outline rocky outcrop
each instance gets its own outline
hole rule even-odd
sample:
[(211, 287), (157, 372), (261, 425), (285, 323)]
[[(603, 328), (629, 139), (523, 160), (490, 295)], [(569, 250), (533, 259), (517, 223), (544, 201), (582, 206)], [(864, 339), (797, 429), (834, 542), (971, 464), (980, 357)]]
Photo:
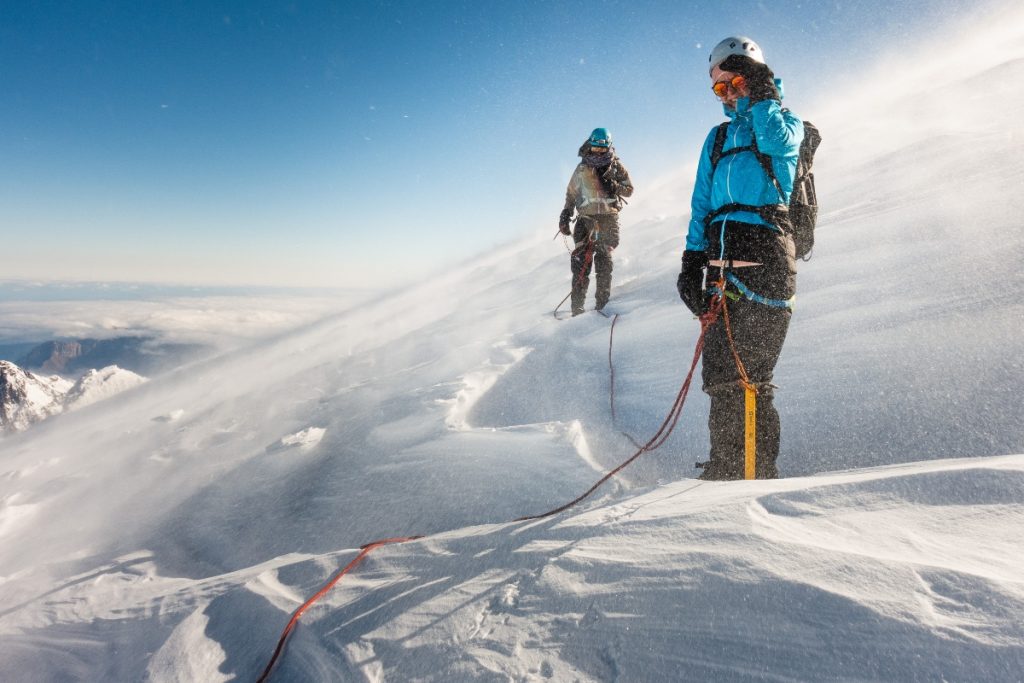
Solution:
[(206, 349), (200, 345), (164, 342), (153, 338), (129, 336), (106, 339), (76, 339), (49, 341), (38, 345), (15, 361), (20, 367), (43, 374), (61, 374), (65, 376), (76, 376), (90, 369), (108, 367), (114, 365), (145, 376), (154, 376), (179, 366), (200, 356)]
[(0, 361), (0, 435), (24, 430), (36, 423), (63, 412), (78, 409), (109, 397), (145, 382), (146, 378), (115, 365), (96, 370), (88, 370), (76, 383), (56, 375), (43, 376), (27, 371), (8, 361)]
[(23, 367), (34, 368), (44, 373), (59, 373), (68, 371), (69, 365), (73, 365), (75, 360), (83, 356), (83, 352), (87, 352), (95, 345), (95, 341), (91, 344), (87, 343), (88, 348), (83, 351), (83, 342), (76, 340), (67, 341), (51, 341), (40, 345), (31, 350), (20, 362)]
[(55, 375), (49, 376), (38, 376), (22, 369), (8, 361), (0, 361), (0, 433), (19, 431), (64, 410), (64, 397), (73, 386), (72, 382)]

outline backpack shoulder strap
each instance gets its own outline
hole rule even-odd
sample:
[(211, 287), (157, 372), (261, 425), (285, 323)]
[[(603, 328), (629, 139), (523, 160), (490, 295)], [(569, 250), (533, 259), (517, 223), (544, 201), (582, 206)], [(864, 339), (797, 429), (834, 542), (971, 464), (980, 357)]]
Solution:
[(725, 152), (724, 148), (729, 122), (724, 122), (717, 127), (715, 141), (711, 153), (712, 175), (722, 157), (728, 154), (733, 154), (745, 151), (753, 152), (767, 175), (775, 186), (781, 197), (783, 194), (781, 185), (777, 178), (771, 165), (770, 157), (761, 153), (757, 146), (756, 138), (753, 138), (750, 146), (737, 147)]
[(780, 196), (780, 199), (785, 196), (781, 184), (774, 171), (771, 158), (767, 155), (762, 153), (759, 149), (757, 145), (756, 135), (752, 134), (752, 144), (750, 149), (755, 155), (767, 176), (771, 180)]
[(728, 128), (729, 122), (727, 121), (720, 124), (717, 129), (714, 143), (711, 154), (712, 174), (713, 174), (722, 156)]

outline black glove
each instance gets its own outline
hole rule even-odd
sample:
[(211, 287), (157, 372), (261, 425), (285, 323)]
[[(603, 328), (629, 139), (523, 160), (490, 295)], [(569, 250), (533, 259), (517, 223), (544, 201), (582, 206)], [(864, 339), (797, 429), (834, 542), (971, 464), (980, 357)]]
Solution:
[(747, 83), (748, 93), (751, 104), (769, 99), (782, 100), (774, 81), (774, 74), (768, 66), (743, 55), (731, 55), (719, 65), (720, 70), (736, 73), (743, 76)]
[(571, 235), (570, 225), (570, 221), (573, 213), (573, 209), (565, 209), (560, 213), (559, 220), (559, 229), (562, 234), (567, 235)]
[(704, 252), (685, 250), (682, 257), (682, 268), (677, 281), (677, 287), (680, 297), (684, 303), (694, 315), (699, 316), (706, 311), (705, 299), (703, 289), (703, 269), (708, 265), (708, 258)]
[(750, 72), (744, 75), (746, 80), (751, 104), (766, 100), (773, 100), (780, 101), (781, 97), (774, 81), (774, 74), (770, 68), (763, 64), (755, 63), (746, 70)]
[(619, 185), (612, 177), (612, 167), (609, 166), (604, 169), (598, 169), (598, 178), (606, 194), (612, 197), (616, 197), (618, 193)]

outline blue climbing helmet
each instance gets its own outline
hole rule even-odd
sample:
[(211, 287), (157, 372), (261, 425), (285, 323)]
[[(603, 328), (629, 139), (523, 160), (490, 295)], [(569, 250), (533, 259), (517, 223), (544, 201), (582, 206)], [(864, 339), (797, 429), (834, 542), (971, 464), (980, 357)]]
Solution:
[(611, 146), (612, 140), (609, 132), (604, 128), (595, 128), (588, 139), (588, 144), (593, 147), (600, 147), (607, 148)]

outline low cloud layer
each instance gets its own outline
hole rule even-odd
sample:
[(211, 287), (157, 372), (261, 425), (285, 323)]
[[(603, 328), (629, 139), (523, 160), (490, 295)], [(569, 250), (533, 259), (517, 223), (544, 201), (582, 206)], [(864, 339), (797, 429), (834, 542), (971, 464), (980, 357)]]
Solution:
[(39, 296), (39, 291), (23, 286), (24, 297), (18, 298), (11, 285), (4, 285), (5, 296), (0, 296), (0, 343), (40, 341), (58, 338), (92, 338), (103, 339), (124, 336), (152, 336), (167, 342), (210, 345), (220, 348), (282, 332), (347, 308), (369, 297), (369, 292), (340, 291), (333, 293), (271, 293), (259, 295), (224, 294), (161, 296), (150, 290), (138, 288), (133, 299), (131, 290), (124, 287), (106, 292), (98, 287), (83, 289), (69, 285), (63, 290), (60, 285), (49, 285), (46, 296)]

